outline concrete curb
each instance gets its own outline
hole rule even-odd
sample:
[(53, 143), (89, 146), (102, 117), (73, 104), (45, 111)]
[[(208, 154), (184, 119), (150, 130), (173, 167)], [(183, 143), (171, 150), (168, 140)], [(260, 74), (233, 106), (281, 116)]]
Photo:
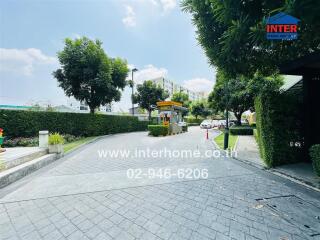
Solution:
[[(222, 149), (218, 146), (218, 145), (214, 140), (214, 138), (213, 138), (208, 140), (210, 140), (211, 143), (212, 141), (212, 143), (215, 147), (217, 150), (224, 150)], [(222, 132), (219, 130), (221, 133), (219, 135), (215, 136), (215, 137), (219, 136)]]
[(214, 140), (210, 141), (212, 142), (216, 149), (221, 150), (222, 150), (217, 144)]
[(299, 184), (306, 187), (318, 192), (320, 192), (320, 188), (317, 187), (312, 184), (312, 183), (304, 181), (305, 180), (289, 175), (284, 173), (276, 169), (267, 169), (265, 170), (275, 175), (280, 176), (284, 178), (289, 179), (291, 181)]
[(315, 186), (314, 185), (299, 178), (297, 178), (279, 171), (275, 169), (265, 167), (265, 166), (257, 164), (255, 164), (250, 161), (245, 160), (234, 157), (231, 157), (234, 159), (238, 161), (246, 164), (259, 169), (280, 177), (284, 178), (307, 188), (315, 191), (320, 192), (320, 189)]
[[(279, 171), (276, 169), (266, 168), (268, 167), (258, 164), (256, 164), (250, 161), (236, 157), (233, 156), (232, 159), (233, 159), (248, 165), (259, 169), (272, 174), (286, 179), (290, 181), (295, 183), (312, 190), (318, 192), (320, 192), (320, 188), (319, 188), (315, 186), (311, 183), (307, 182), (302, 179), (298, 178), (292, 176)], [(216, 148), (222, 150), (215, 142), (213, 139), (212, 141), (211, 141)], [(235, 144), (235, 150), (236, 152), (237, 148), (239, 137), (238, 137), (237, 141)]]
[(65, 155), (62, 156), (67, 156), (73, 152), (88, 144), (95, 142), (107, 136), (110, 136), (108, 135), (102, 135), (104, 136), (99, 136), (93, 139), (78, 146), (63, 154)]
[(238, 135), (234, 146), (234, 147), (233, 151), (237, 151), (239, 139), (239, 137)]
[(253, 166), (260, 169), (264, 170), (268, 170), (269, 169), (265, 166), (258, 164), (252, 162), (245, 159), (240, 158), (236, 157), (233, 157), (233, 159), (240, 161), (248, 165)]
[(20, 165), (26, 162), (28, 162), (34, 159), (40, 158), (41, 157), (49, 153), (48, 152), (46, 149), (39, 149), (39, 150), (32, 153), (28, 153), (21, 155), (17, 158), (15, 159), (4, 163), (6, 169), (9, 169)]
[(18, 166), (11, 168), (0, 173), (0, 189), (5, 187), (14, 182), (39, 169), (55, 161), (61, 157), (61, 155), (53, 154), (48, 154), (41, 157), (22, 164)]

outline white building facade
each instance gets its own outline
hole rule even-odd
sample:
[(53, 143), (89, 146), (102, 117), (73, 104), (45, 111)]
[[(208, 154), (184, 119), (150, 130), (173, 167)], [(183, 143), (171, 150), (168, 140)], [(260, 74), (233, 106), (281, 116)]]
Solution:
[(202, 100), (206, 98), (207, 98), (207, 94), (203, 92), (198, 92), (192, 91), (168, 79), (163, 77), (159, 77), (159, 78), (149, 80), (161, 87), (166, 91), (169, 93), (169, 98), (171, 98), (174, 93), (179, 92), (183, 92), (188, 94), (189, 98), (189, 100), (193, 101)]
[[(67, 106), (71, 108), (76, 112), (83, 113), (88, 113), (90, 112), (90, 108), (89, 107), (86, 103), (74, 100), (75, 99), (70, 99), (68, 102)], [(112, 104), (108, 104), (104, 106), (101, 106), (96, 110), (102, 113), (108, 113), (112, 112)]]

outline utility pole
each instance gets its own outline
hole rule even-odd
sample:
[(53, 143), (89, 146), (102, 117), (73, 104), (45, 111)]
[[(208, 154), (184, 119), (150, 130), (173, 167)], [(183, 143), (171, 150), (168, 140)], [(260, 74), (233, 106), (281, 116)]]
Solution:
[(132, 80), (131, 84), (132, 92), (132, 114), (134, 117), (134, 103), (133, 99), (134, 93), (134, 77), (133, 79), (134, 75), (134, 72), (136, 72), (139, 70), (136, 68), (134, 68), (131, 70), (132, 74)]

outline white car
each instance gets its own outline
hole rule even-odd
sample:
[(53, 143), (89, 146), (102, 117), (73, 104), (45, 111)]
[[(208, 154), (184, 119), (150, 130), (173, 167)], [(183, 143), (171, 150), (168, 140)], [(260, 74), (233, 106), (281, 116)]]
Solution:
[(212, 128), (212, 124), (210, 120), (205, 120), (201, 122), (200, 127), (200, 128), (204, 129), (208, 129)]
[(213, 128), (214, 127), (218, 127), (219, 125), (219, 120), (212, 120), (211, 124)]

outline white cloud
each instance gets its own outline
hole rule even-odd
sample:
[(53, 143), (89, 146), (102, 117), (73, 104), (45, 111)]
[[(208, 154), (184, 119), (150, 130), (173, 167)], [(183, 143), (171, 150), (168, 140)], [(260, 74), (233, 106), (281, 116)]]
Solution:
[(35, 48), (21, 49), (12, 49), (0, 48), (0, 72), (11, 72), (28, 76), (32, 75), (36, 65), (46, 65), (57, 64), (57, 59), (54, 57), (44, 55), (41, 50)]
[(183, 86), (188, 89), (197, 92), (204, 92), (208, 93), (208, 92), (212, 91), (213, 85), (214, 85), (214, 81), (211, 81), (205, 78), (193, 78), (195, 79), (188, 80), (183, 82)]
[(82, 37), (81, 35), (77, 33), (73, 33), (72, 36), (72, 38), (79, 39)]
[(177, 4), (176, 0), (160, 0), (160, 3), (164, 12), (166, 12), (170, 11), (175, 8)]
[[(151, 64), (145, 66), (143, 66), (145, 67), (134, 73), (134, 79), (135, 83), (142, 83), (143, 81), (161, 77), (166, 77), (168, 73), (168, 70), (164, 68), (158, 68), (154, 66)], [(131, 76), (130, 77), (131, 79)]]
[(136, 26), (136, 15), (132, 7), (133, 6), (127, 5), (125, 5), (126, 11), (126, 16), (122, 19), (122, 23), (123, 22), (125, 26), (129, 27), (133, 27)]
[[(125, 0), (125, 4), (124, 6), (125, 10), (125, 14), (123, 18), (122, 19), (123, 24), (127, 27), (135, 27), (137, 24), (137, 19), (143, 18), (142, 19), (146, 18), (148, 19), (155, 14), (161, 13), (160, 14), (160, 16), (164, 16), (167, 13), (173, 10), (177, 5), (177, 0), (137, 0), (133, 1)], [(139, 16), (139, 13), (143, 14), (143, 16)]]
[(143, 2), (150, 3), (154, 6), (159, 7), (165, 12), (168, 12), (174, 9), (177, 5), (177, 0), (140, 0), (140, 2)]

